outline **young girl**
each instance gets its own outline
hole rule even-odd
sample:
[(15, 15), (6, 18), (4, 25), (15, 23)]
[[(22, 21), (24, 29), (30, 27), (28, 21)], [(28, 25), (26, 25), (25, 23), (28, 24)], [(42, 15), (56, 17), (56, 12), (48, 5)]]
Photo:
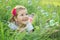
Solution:
[(12, 19), (11, 17), (10, 22), (8, 26), (13, 30), (17, 30), (21, 32), (25, 31), (32, 32), (34, 28), (33, 28), (32, 24), (28, 21), (29, 19), (27, 12), (27, 9), (23, 6), (17, 5), (17, 6), (13, 8), (12, 13)]

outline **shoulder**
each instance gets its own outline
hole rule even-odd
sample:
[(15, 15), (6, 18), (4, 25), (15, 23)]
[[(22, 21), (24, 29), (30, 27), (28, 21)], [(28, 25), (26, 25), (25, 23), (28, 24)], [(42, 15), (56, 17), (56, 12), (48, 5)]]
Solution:
[(8, 25), (9, 28), (13, 30), (16, 30), (17, 28), (17, 24), (16, 26), (14, 22), (10, 22)]

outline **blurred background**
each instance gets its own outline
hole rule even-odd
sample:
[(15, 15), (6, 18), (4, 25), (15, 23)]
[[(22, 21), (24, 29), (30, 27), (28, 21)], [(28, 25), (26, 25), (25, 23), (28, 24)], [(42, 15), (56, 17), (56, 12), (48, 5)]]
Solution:
[[(60, 40), (60, 0), (0, 0), (0, 40)], [(14, 31), (9, 28), (8, 25), (7, 21), (9, 20), (11, 16), (11, 12), (12, 8), (13, 8), (17, 5), (22, 5), (26, 7), (28, 11), (29, 14), (33, 14), (32, 13), (34, 14), (33, 22), (32, 23), (34, 27), (35, 31), (34, 32), (30, 34), (25, 32), (21, 33), (17, 33), (17, 31)]]

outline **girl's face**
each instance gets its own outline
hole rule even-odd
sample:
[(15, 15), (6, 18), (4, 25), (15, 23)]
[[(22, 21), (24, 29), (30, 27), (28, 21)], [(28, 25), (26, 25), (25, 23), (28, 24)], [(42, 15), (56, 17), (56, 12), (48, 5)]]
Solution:
[(16, 19), (19, 24), (26, 24), (28, 22), (28, 18), (27, 11), (25, 10), (20, 10), (17, 14), (17, 18)]

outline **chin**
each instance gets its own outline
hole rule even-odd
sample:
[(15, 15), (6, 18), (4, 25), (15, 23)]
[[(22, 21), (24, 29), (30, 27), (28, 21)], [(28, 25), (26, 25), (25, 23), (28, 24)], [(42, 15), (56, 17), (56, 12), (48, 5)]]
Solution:
[(23, 22), (23, 24), (27, 24), (27, 22)]

